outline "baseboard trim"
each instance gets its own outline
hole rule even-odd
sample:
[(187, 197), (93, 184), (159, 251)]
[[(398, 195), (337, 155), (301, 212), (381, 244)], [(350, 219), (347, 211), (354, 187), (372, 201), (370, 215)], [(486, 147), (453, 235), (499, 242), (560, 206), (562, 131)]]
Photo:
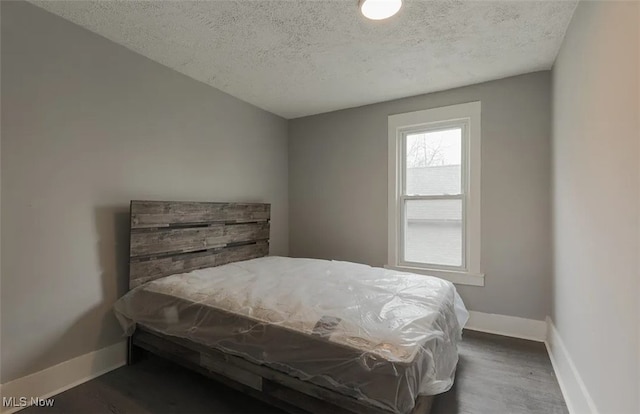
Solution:
[(497, 314), (492, 314), (473, 311), (469, 311), (470, 317), (464, 329), (512, 337), (542, 342), (546, 341), (547, 331), (547, 324), (543, 321)]
[(545, 343), (553, 368), (570, 414), (598, 414), (598, 411), (564, 343), (551, 318), (547, 317), (546, 319), (548, 334)]
[(46, 369), (1, 385), (0, 392), (1, 398), (15, 397), (17, 402), (20, 397), (26, 397), (25, 405), (21, 406), (12, 406), (7, 407), (0, 403), (0, 413), (5, 414), (13, 413), (31, 405), (31, 398), (37, 398), (46, 399), (72, 388), (126, 364), (127, 348), (126, 340), (109, 346), (77, 357)]

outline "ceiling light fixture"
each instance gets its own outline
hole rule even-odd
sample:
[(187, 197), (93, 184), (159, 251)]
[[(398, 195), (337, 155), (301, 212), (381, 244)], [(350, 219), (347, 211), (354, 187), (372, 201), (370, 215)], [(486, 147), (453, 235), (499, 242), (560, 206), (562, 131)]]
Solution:
[(396, 14), (400, 9), (402, 5), (402, 0), (359, 0), (359, 6), (362, 14), (369, 19), (374, 20), (382, 20), (390, 17)]

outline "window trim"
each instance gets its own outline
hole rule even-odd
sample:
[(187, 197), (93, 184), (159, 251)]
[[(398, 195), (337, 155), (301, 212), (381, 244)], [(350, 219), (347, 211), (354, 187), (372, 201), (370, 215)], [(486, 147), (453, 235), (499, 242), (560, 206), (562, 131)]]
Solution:
[[(484, 276), (481, 272), (480, 253), (481, 249), (480, 224), (480, 189), (481, 179), (480, 172), (481, 124), (481, 103), (477, 101), (456, 105), (413, 112), (392, 115), (388, 117), (388, 252), (387, 268), (417, 273), (432, 275), (446, 279), (458, 284), (484, 286)], [(468, 133), (463, 132), (463, 159), (461, 172), (466, 178), (462, 197), (465, 214), (463, 226), (463, 263), (462, 267), (440, 266), (422, 266), (418, 263), (400, 261), (403, 244), (403, 228), (400, 211), (403, 207), (404, 193), (404, 155), (405, 136), (408, 132), (439, 129), (454, 126), (460, 126), (462, 123), (468, 128)]]

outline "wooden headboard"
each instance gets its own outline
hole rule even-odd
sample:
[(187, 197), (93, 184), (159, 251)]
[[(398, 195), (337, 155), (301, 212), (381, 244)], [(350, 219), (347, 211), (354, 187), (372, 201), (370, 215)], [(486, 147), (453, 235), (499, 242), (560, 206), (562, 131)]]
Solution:
[(131, 201), (130, 210), (130, 252), (129, 285), (130, 289), (161, 277), (253, 258), (266, 256), (269, 252), (270, 204), (252, 203), (166, 202), (162, 201)]

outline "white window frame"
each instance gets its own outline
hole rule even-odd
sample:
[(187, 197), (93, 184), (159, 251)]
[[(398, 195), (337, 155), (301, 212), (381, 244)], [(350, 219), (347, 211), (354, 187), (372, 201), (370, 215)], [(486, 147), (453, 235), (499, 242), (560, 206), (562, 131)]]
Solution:
[[(484, 275), (481, 271), (480, 198), (481, 173), (480, 169), (481, 153), (481, 102), (472, 102), (462, 104), (388, 116), (388, 146), (388, 261), (385, 267), (410, 272), (430, 275), (446, 279), (454, 283), (478, 286), (484, 286)], [(463, 227), (462, 266), (429, 265), (402, 261), (402, 253), (404, 248), (403, 221), (403, 208), (405, 200), (418, 199), (441, 199), (446, 197), (432, 196), (404, 196), (405, 151), (406, 135), (412, 132), (418, 132), (462, 127), (462, 159), (461, 172), (465, 187), (457, 198), (462, 200), (463, 208)], [(447, 196), (446, 199), (455, 199), (456, 197)]]

